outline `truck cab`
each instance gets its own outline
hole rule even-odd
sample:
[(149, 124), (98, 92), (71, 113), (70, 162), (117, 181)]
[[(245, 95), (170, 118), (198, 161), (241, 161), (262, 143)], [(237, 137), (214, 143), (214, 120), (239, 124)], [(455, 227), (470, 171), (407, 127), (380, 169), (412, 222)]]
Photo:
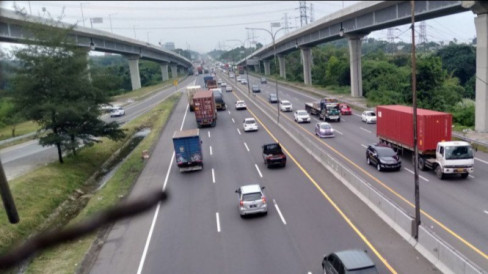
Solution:
[(473, 172), (474, 160), (474, 153), (472, 147), (468, 142), (460, 141), (445, 141), (437, 143), (436, 153), (435, 151), (436, 157), (428, 159), (419, 158), (419, 168), (423, 170), (428, 167), (434, 170), (436, 174), (440, 179), (444, 179), (448, 175), (460, 174), (461, 178), (466, 178)]

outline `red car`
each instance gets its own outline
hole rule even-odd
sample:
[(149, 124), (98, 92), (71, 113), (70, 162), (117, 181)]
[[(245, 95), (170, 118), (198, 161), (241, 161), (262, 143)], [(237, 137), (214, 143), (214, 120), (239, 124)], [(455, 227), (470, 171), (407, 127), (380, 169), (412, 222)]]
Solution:
[(339, 108), (341, 115), (352, 115), (352, 113), (351, 109), (347, 104), (341, 103), (340, 105), (339, 103)]

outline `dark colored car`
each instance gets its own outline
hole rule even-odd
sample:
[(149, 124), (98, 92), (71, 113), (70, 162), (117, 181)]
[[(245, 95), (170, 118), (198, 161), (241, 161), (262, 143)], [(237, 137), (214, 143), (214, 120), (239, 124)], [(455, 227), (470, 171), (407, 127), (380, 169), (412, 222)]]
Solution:
[(390, 147), (383, 145), (369, 145), (366, 151), (366, 157), (368, 165), (375, 165), (378, 171), (389, 169), (400, 170), (401, 166), (401, 162), (400, 158), (394, 150)]
[(285, 167), (286, 165), (286, 156), (283, 152), (281, 147), (279, 143), (269, 143), (271, 144), (266, 144), (262, 146), (263, 150), (263, 155), (264, 163), (268, 168), (271, 166), (278, 166)]
[(260, 93), (261, 91), (259, 85), (256, 85), (256, 84), (252, 86), (252, 92), (255, 93)]
[(378, 271), (374, 263), (365, 251), (360, 250), (348, 250), (336, 252), (330, 254), (324, 257), (322, 261), (322, 268), (325, 273), (346, 273), (377, 274)]
[(270, 93), (268, 99), (270, 103), (277, 103), (278, 101), (277, 95), (275, 93), (271, 93), (271, 95)]

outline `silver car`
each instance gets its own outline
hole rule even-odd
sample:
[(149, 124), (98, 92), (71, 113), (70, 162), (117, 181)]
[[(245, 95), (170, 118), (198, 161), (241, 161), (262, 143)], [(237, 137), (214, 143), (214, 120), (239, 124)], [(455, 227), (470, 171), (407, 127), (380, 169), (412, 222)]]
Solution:
[(265, 186), (262, 187), (258, 184), (254, 184), (250, 185), (246, 185), (242, 186), (235, 191), (239, 197), (239, 212), (241, 217), (246, 215), (253, 214), (261, 213), (265, 215), (267, 214), (267, 203), (266, 198), (263, 192)]

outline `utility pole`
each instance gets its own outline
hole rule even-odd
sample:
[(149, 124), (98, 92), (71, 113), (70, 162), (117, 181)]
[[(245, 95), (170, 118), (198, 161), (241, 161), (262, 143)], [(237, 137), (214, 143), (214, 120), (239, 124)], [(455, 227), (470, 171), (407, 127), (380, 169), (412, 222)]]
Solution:
[(423, 22), (420, 22), (420, 26), (419, 41), (420, 44), (425, 44), (427, 41), (426, 23), (425, 21), (421, 21)]
[(308, 24), (307, 19), (307, 12), (306, 1), (299, 1), (300, 19), (301, 27), (302, 27)]
[(388, 28), (387, 31), (388, 51), (391, 53), (393, 53), (394, 35), (393, 32), (394, 28)]
[(133, 25), (134, 38), (136, 39), (136, 36), (135, 25)]
[(82, 16), (83, 25), (85, 28), (85, 23), (83, 11), (82, 4), (84, 3), (80, 3), (80, 5)]
[(420, 214), (419, 191), (419, 185), (418, 162), (418, 157), (417, 134), (417, 115), (416, 74), (416, 68), (415, 35), (415, 19), (414, 15), (415, 9), (415, 1), (411, 0), (411, 26), (412, 48), (412, 86), (413, 108), (413, 131), (414, 161), (413, 165), (414, 170), (415, 200), (415, 215), (414, 226), (412, 230), (412, 236), (418, 241), (418, 232), (421, 221), (420, 220)]
[(314, 20), (313, 4), (314, 3), (311, 3), (310, 6), (310, 22), (311, 24)]

